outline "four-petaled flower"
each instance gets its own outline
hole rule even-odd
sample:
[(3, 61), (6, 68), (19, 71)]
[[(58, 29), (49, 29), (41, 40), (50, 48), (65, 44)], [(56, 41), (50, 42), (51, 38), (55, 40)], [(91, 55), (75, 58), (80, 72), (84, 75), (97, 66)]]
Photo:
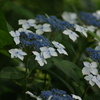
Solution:
[(15, 31), (10, 31), (11, 36), (13, 37), (16, 44), (19, 44), (20, 42), (20, 37), (19, 39), (20, 33), (17, 31), (13, 32)]
[(81, 33), (85, 36), (87, 37), (87, 33), (85, 32), (87, 32), (86, 28), (83, 27), (76, 24), (75, 23), (75, 27), (74, 25), (76, 31), (80, 32)]
[(94, 83), (93, 78), (94, 76), (92, 74), (89, 74), (83, 78), (86, 79), (88, 82), (89, 80), (89, 84), (92, 86), (95, 85), (95, 81)]
[(24, 52), (20, 49), (11, 49), (10, 48), (9, 53), (11, 53), (11, 58), (18, 58), (22, 60), (23, 60), (25, 55), (26, 55), (28, 54)]
[(45, 32), (51, 32), (52, 31), (50, 26), (51, 25), (46, 23), (42, 25), (40, 24), (35, 26), (34, 28), (37, 29), (36, 32), (36, 33), (40, 35), (44, 33)]
[(43, 57), (46, 59), (51, 57), (52, 56), (58, 56), (57, 53), (54, 48), (50, 47), (42, 47), (40, 48), (42, 55), (43, 53)]
[(36, 21), (34, 19), (24, 20), (22, 19), (18, 21), (19, 25), (22, 25), (23, 28), (26, 29), (30, 28), (32, 26), (33, 28), (36, 24)]
[(87, 62), (83, 62), (84, 66), (85, 66), (82, 70), (83, 75), (87, 75), (90, 74), (97, 75), (98, 73), (97, 66), (98, 66), (96, 62), (90, 62), (92, 63)]
[(56, 47), (58, 52), (61, 54), (63, 54), (68, 55), (68, 54), (64, 49), (65, 47), (61, 44), (55, 41), (53, 41), (52, 44)]
[(95, 83), (100, 89), (100, 74), (98, 74), (98, 75), (93, 77), (92, 79), (93, 83), (94, 81)]
[(76, 37), (79, 37), (76, 33), (68, 29), (67, 29), (63, 31), (63, 34), (68, 35), (69, 35), (69, 38), (74, 41), (78, 38)]
[(47, 62), (43, 56), (43, 54), (41, 53), (36, 52), (38, 51), (32, 51), (32, 52), (35, 56), (36, 54), (35, 61), (36, 59), (40, 66), (44, 66), (42, 65), (47, 64)]

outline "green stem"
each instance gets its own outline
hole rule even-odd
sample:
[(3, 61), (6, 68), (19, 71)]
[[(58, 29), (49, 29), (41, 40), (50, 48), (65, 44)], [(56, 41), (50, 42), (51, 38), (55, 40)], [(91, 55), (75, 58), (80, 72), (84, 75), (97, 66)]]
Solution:
[(46, 75), (47, 75), (45, 71), (44, 82), (43, 87), (45, 91), (46, 88)]
[(82, 100), (84, 98), (86, 94), (90, 87), (90, 86), (89, 84), (82, 96)]
[[(26, 67), (25, 74), (25, 93), (27, 91), (27, 76), (28, 64), (28, 57), (26, 57), (25, 62)], [(25, 100), (27, 100), (27, 95), (25, 94)]]

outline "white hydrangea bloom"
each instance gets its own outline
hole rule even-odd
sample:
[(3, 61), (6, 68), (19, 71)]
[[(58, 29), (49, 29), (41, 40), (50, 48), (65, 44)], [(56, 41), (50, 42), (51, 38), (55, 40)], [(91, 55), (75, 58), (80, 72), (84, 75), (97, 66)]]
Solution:
[(92, 26), (86, 26), (86, 30), (89, 31), (93, 32), (98, 28), (96, 27), (95, 27), (91, 25)]
[(28, 54), (24, 52), (20, 49), (11, 49), (10, 48), (9, 53), (11, 53), (11, 58), (18, 58), (22, 60), (23, 60), (25, 55), (26, 55)]
[(63, 34), (68, 35), (71, 40), (75, 41), (77, 38), (78, 37), (79, 37), (76, 33), (68, 29), (67, 29), (63, 31)]
[(70, 22), (71, 23), (77, 23), (77, 19), (76, 21), (77, 17), (77, 14), (76, 13), (68, 12), (64, 11), (61, 16), (62, 16), (62, 18), (66, 21)]
[(43, 56), (43, 54), (41, 53), (36, 52), (38, 51), (32, 51), (33, 54), (36, 55), (35, 60), (37, 60), (37, 62), (38, 62), (40, 66), (45, 66), (43, 65), (48, 63), (47, 62)]
[(85, 66), (82, 70), (83, 75), (94, 74), (92, 75), (97, 75), (98, 73), (98, 71), (97, 66), (98, 66), (96, 62), (90, 62), (92, 63), (87, 62), (83, 62), (84, 66)]
[(24, 92), (29, 95), (33, 98), (36, 98), (36, 100), (42, 100), (42, 98), (40, 98), (40, 97), (35, 95), (29, 91), (26, 91), (28, 92)]
[(34, 28), (37, 29), (36, 32), (36, 33), (40, 35), (44, 33), (45, 32), (51, 32), (52, 31), (50, 25), (51, 24), (46, 23), (42, 25), (40, 24), (35, 26)]
[(65, 47), (61, 44), (55, 41), (52, 41), (52, 44), (56, 47), (58, 52), (61, 54), (63, 54), (68, 55), (68, 54), (64, 49)]
[(96, 45), (95, 50), (100, 50), (100, 41), (99, 44), (98, 42), (99, 46), (97, 46)]
[(9, 32), (14, 39), (14, 40), (16, 44), (16, 45), (20, 43), (20, 33), (17, 31), (13, 32), (15, 31), (10, 31), (12, 32)]
[(36, 21), (33, 19), (26, 20), (22, 19), (17, 22), (19, 23), (17, 24), (22, 25), (23, 28), (26, 29), (30, 28), (32, 26), (33, 28), (36, 24)]
[(25, 32), (28, 36), (28, 33), (34, 33), (31, 31), (23, 28), (19, 28), (18, 31), (21, 32)]
[(91, 74), (88, 75), (83, 78), (86, 79), (88, 82), (89, 80), (89, 84), (92, 86), (95, 85), (95, 81), (94, 83), (93, 78), (94, 76)]
[(74, 25), (75, 30), (81, 33), (86, 37), (87, 37), (87, 32), (86, 34), (87, 30), (87, 29), (83, 27), (76, 24), (75, 23), (75, 27)]
[(79, 100), (82, 100), (81, 97), (78, 96), (74, 94), (72, 94), (72, 98)]
[(43, 57), (46, 59), (51, 57), (52, 56), (58, 56), (58, 55), (54, 48), (50, 47), (42, 47), (40, 48), (42, 55), (43, 53)]
[(93, 77), (92, 81), (96, 83), (95, 84), (100, 88), (100, 74), (98, 74), (98, 75)]

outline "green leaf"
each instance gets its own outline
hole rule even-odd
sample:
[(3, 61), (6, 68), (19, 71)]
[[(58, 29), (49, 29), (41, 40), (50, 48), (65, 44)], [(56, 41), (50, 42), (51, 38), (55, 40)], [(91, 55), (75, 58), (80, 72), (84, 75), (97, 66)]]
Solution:
[[(7, 5), (16, 12), (25, 16), (28, 18), (33, 18), (34, 16), (33, 12), (29, 11), (28, 9), (23, 7), (23, 6), (15, 4), (15, 3), (9, 1), (8, 0)], [(11, 5), (12, 5), (12, 6), (11, 7)]]
[(96, 38), (100, 41), (100, 37), (96, 35), (96, 34), (89, 31), (88, 32), (89, 34)]
[(2, 47), (10, 44), (14, 41), (13, 40), (8, 31), (5, 18), (3, 12), (1, 8), (0, 9), (0, 47)]
[(79, 80), (79, 77), (76, 71), (78, 70), (79, 71), (81, 70), (77, 67), (79, 66), (77, 66), (73, 63), (69, 61), (64, 60), (60, 61), (54, 58), (52, 59), (55, 65), (61, 70), (70, 78), (71, 78), (77, 82), (78, 84)]
[(2, 30), (0, 30), (0, 47), (1, 47), (11, 44), (13, 42), (12, 38), (9, 33)]
[(0, 30), (2, 30), (6, 32), (8, 32), (5, 19), (2, 9), (0, 7)]
[(49, 70), (45, 70), (47, 71), (51, 73), (51, 74), (55, 76), (60, 80), (61, 80), (61, 83), (62, 81), (71, 92), (72, 93), (74, 93), (74, 90), (71, 85), (70, 87), (70, 84), (69, 84), (62, 78), (55, 73)]
[(6, 67), (2, 69), (0, 73), (0, 78), (15, 79), (19, 79), (23, 77), (23, 76), (20, 72), (20, 71), (13, 67)]
[(0, 50), (0, 54), (1, 53), (9, 57), (10, 57), (10, 54), (5, 50)]

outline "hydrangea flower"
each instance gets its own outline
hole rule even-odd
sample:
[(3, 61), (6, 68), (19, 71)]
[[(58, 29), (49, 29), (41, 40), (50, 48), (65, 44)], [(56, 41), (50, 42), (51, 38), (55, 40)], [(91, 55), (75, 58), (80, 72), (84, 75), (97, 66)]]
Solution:
[(36, 32), (36, 33), (40, 35), (44, 33), (45, 32), (51, 32), (52, 31), (50, 27), (50, 24), (46, 23), (42, 25), (40, 24), (35, 26), (34, 28), (37, 29)]
[(41, 91), (41, 97), (46, 100), (74, 100), (70, 95), (66, 94), (66, 92), (62, 90), (56, 89), (51, 89), (51, 91), (47, 90), (49, 91)]
[(89, 48), (86, 49), (86, 50), (89, 54), (91, 59), (100, 63), (100, 50), (96, 50)]
[(70, 22), (71, 23), (77, 23), (77, 19), (76, 21), (77, 17), (77, 14), (76, 13), (68, 12), (64, 11), (61, 16), (62, 16), (62, 18), (66, 21)]
[(76, 33), (68, 29), (67, 29), (63, 31), (63, 34), (68, 35), (71, 40), (75, 41), (77, 38), (78, 37), (79, 37)]
[(87, 32), (86, 34), (87, 30), (85, 28), (76, 24), (75, 23), (75, 27), (74, 25), (75, 30), (81, 33), (85, 36), (87, 37)]
[(17, 22), (19, 23), (17, 24), (22, 25), (23, 28), (26, 29), (30, 28), (32, 26), (33, 28), (36, 24), (36, 21), (34, 19), (24, 20), (22, 19)]
[(94, 81), (95, 83), (100, 89), (100, 74), (98, 74), (98, 75), (93, 77), (92, 79), (93, 83)]
[(10, 33), (12, 37), (13, 37), (16, 44), (19, 44), (20, 42), (20, 33), (17, 31), (13, 32), (15, 31), (11, 31)]
[(90, 82), (88, 83), (92, 86), (96, 85), (95, 84), (94, 80), (93, 82), (93, 77), (95, 77), (91, 74), (88, 75), (83, 78), (85, 79)]
[(52, 56), (58, 56), (57, 53), (53, 47), (41, 47), (40, 50), (43, 55), (44, 58), (46, 59), (51, 57)]
[(42, 65), (47, 64), (47, 62), (43, 56), (43, 54), (41, 53), (36, 52), (38, 51), (32, 51), (33, 54), (36, 55), (35, 61), (36, 59), (40, 66), (44, 66)]
[(63, 54), (68, 55), (68, 54), (64, 49), (65, 47), (61, 44), (55, 41), (52, 41), (52, 44), (56, 47), (58, 52), (61, 54)]
[(82, 70), (83, 75), (94, 74), (92, 75), (97, 75), (98, 73), (98, 71), (97, 66), (98, 66), (96, 62), (90, 62), (92, 63), (87, 62), (83, 62), (84, 66), (85, 66)]
[(24, 52), (20, 49), (11, 49), (10, 48), (9, 53), (11, 53), (11, 58), (18, 58), (22, 60), (23, 60), (25, 55), (26, 55), (28, 54)]
[(33, 98), (36, 98), (36, 100), (73, 100), (77, 99), (78, 100), (82, 100), (81, 97), (78, 96), (74, 94), (72, 94), (72, 97), (65, 92), (65, 91), (57, 89), (50, 89), (52, 90), (42, 91), (41, 92), (40, 96), (37, 96), (32, 93), (29, 91), (28, 91), (25, 93), (29, 95)]

